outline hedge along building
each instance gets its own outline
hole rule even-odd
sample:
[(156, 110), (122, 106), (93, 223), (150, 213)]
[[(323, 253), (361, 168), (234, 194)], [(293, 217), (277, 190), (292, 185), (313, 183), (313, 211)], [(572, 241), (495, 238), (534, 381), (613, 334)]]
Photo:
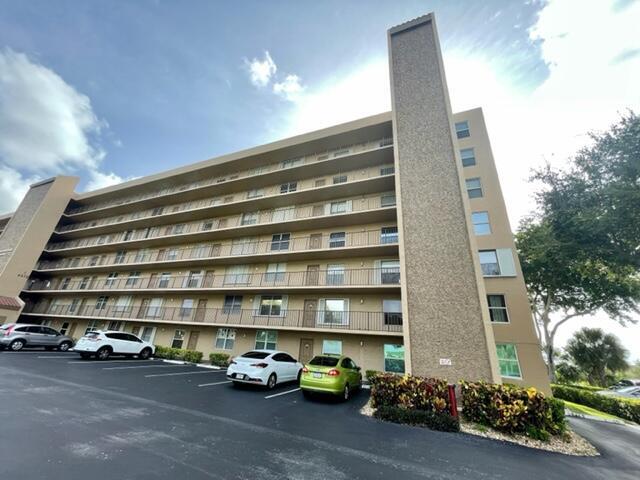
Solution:
[(276, 348), (290, 351), (305, 361), (320, 353), (345, 353), (365, 368), (464, 379), (514, 382), (549, 390), (481, 109), (452, 115), (433, 16), (428, 15), (388, 30), (392, 111), (86, 193), (74, 193), (76, 178), (59, 177), (33, 186), (6, 225), (0, 239), (0, 296), (0, 320), (47, 323), (77, 337), (93, 329), (120, 329), (133, 332), (158, 344), (234, 355), (253, 348)]

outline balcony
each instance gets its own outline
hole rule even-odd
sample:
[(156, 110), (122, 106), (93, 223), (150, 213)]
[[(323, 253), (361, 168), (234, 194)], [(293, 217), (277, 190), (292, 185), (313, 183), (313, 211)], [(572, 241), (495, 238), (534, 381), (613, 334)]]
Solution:
[(294, 237), (287, 233), (272, 235), (272, 240), (237, 239), (237, 241), (224, 243), (203, 243), (189, 247), (163, 248), (151, 250), (142, 250), (128, 253), (124, 251), (92, 257), (65, 258), (57, 260), (41, 260), (35, 269), (40, 272), (58, 272), (97, 271), (147, 270), (165, 267), (183, 267), (214, 264), (235, 264), (249, 259), (253, 262), (264, 261), (268, 262), (285, 261), (293, 256), (298, 260), (329, 258), (344, 258), (356, 256), (396, 256), (398, 251), (398, 236), (394, 226), (384, 230), (379, 229), (360, 232), (343, 232), (337, 231), (330, 234), (316, 234)]
[[(219, 194), (266, 185), (270, 180), (274, 183), (290, 180), (296, 180), (303, 170), (309, 175), (323, 175), (330, 169), (332, 164), (341, 165), (345, 157), (357, 157), (349, 160), (354, 169), (380, 162), (385, 155), (366, 155), (370, 153), (392, 151), (394, 141), (390, 138), (383, 138), (373, 141), (346, 146), (331, 150), (286, 160), (234, 173), (211, 177), (194, 182), (161, 189), (111, 201), (80, 206), (68, 210), (64, 216), (80, 221), (103, 216), (106, 209), (113, 213), (131, 211), (131, 205), (137, 204), (136, 208), (143, 206), (163, 205), (173, 200), (198, 198), (215, 192)], [(257, 180), (258, 175), (263, 181)]]
[(50, 243), (46, 248), (46, 252), (66, 256), (109, 251), (116, 247), (124, 248), (179, 244), (226, 238), (241, 237), (271, 233), (275, 230), (286, 231), (298, 231), (313, 228), (328, 228), (356, 224), (383, 222), (396, 219), (395, 196), (391, 193), (359, 199), (344, 199), (313, 205), (294, 206), (264, 211), (245, 212), (239, 215), (198, 222), (180, 224), (122, 232), (109, 238), (105, 237), (93, 237)]
[(140, 292), (149, 293), (176, 292), (182, 293), (224, 290), (242, 291), (263, 290), (284, 290), (288, 292), (297, 291), (336, 290), (341, 291), (354, 290), (381, 291), (398, 289), (400, 285), (400, 277), (399, 268), (364, 268), (354, 269), (310, 270), (306, 271), (253, 273), (243, 272), (226, 272), (222, 274), (210, 271), (194, 273), (183, 276), (172, 276), (155, 273), (148, 277), (119, 278), (107, 277), (98, 277), (82, 280), (55, 279), (32, 281), (25, 290), (36, 293), (71, 293), (76, 294), (101, 292), (118, 292), (125, 293)]
[(194, 308), (168, 307), (145, 305), (134, 307), (105, 306), (99, 309), (93, 306), (53, 305), (55, 306), (38, 305), (25, 307), (24, 316), (48, 316), (68, 318), (72, 317), (85, 318), (97, 318), (107, 320), (122, 319), (145, 322), (236, 327), (316, 331), (330, 331), (349, 333), (366, 333), (397, 336), (402, 334), (402, 325), (401, 316), (380, 312), (313, 310), (281, 310), (278, 315), (263, 315), (260, 309), (213, 308)]

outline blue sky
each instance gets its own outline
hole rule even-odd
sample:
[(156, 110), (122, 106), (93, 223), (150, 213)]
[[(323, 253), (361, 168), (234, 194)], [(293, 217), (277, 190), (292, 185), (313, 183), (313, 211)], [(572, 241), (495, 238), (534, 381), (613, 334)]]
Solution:
[[(436, 13), (453, 111), (483, 106), (512, 226), (533, 208), (532, 187), (527, 181), (531, 169), (546, 162), (561, 167), (569, 156), (588, 141), (587, 131), (606, 129), (626, 108), (640, 109), (640, 0), (420, 1), (170, 1), (0, 0), (0, 214), (14, 209), (32, 181), (58, 174), (80, 174), (80, 189), (96, 188), (390, 109), (386, 43), (386, 28), (431, 11)], [(581, 324), (602, 325), (622, 337), (635, 358), (640, 358), (640, 327), (622, 328), (597, 316)], [(566, 327), (561, 331), (561, 344), (574, 329)]]

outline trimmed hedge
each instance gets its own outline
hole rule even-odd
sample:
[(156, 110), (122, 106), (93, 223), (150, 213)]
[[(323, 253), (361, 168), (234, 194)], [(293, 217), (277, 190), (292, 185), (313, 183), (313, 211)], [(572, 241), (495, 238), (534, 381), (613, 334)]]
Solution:
[(211, 353), (209, 356), (210, 363), (213, 365), (223, 367), (227, 367), (229, 363), (229, 358), (231, 357), (227, 354), (223, 353)]
[(200, 363), (203, 357), (203, 353), (198, 351), (182, 349), (160, 346), (156, 346), (155, 357), (159, 358), (181, 360), (188, 362), (195, 363)]
[(590, 385), (572, 384), (558, 384), (559, 386), (575, 388), (592, 392), (595, 392), (600, 391), (606, 389), (603, 387), (599, 387)]
[(617, 397), (599, 395), (586, 390), (577, 388), (560, 385), (552, 385), (552, 390), (555, 397), (560, 399), (590, 407), (615, 416), (640, 424), (640, 400), (628, 399)]
[(544, 440), (548, 439), (549, 435), (558, 435), (564, 433), (566, 429), (566, 422), (564, 416), (564, 406), (561, 402), (552, 398), (548, 398), (541, 392), (532, 387), (527, 389), (507, 384), (490, 384), (482, 382), (473, 383), (461, 382), (460, 386), (462, 395), (462, 413), (467, 419), (509, 434), (521, 433), (533, 438)]
[(409, 409), (398, 407), (385, 405), (377, 408), (374, 413), (374, 417), (382, 420), (396, 423), (427, 427), (434, 430), (449, 432), (458, 432), (460, 428), (459, 420), (451, 415), (430, 411)]
[(449, 402), (447, 381), (441, 379), (420, 377), (408, 375), (399, 375), (387, 373), (380, 373), (370, 377), (371, 387), (371, 398), (373, 408), (387, 407), (398, 407), (411, 410), (418, 410), (449, 414)]

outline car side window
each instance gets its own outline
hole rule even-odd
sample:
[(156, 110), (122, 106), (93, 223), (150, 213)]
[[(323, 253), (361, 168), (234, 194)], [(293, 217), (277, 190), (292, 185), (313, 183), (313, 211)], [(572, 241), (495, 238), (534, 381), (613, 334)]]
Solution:
[(115, 333), (108, 333), (104, 335), (106, 336), (106, 337), (111, 339), (120, 340), (122, 339), (120, 335), (121, 334)]
[(276, 354), (272, 357), (274, 361), (280, 362), (284, 362), (287, 361), (284, 354), (280, 353), (279, 353), (277, 354)]
[(55, 330), (51, 328), (47, 327), (41, 327), (42, 331), (42, 333), (49, 335), (57, 336), (58, 334), (59, 333)]
[(282, 361), (290, 363), (295, 363), (295, 359), (288, 354), (284, 353), (280, 355), (282, 355)]
[(125, 338), (125, 339), (132, 342), (141, 343), (141, 340), (137, 337), (135, 335), (124, 333), (126, 334), (120, 334), (127, 338)]
[(43, 333), (42, 330), (42, 328), (38, 326), (33, 326), (31, 327), (26, 327), (26, 332), (31, 333), (38, 334)]
[(26, 332), (28, 331), (28, 327), (18, 327), (20, 328), (16, 328), (12, 331), (17, 332)]
[(355, 368), (355, 364), (353, 362), (350, 358), (344, 358), (342, 362), (342, 367), (346, 368), (353, 369)]

